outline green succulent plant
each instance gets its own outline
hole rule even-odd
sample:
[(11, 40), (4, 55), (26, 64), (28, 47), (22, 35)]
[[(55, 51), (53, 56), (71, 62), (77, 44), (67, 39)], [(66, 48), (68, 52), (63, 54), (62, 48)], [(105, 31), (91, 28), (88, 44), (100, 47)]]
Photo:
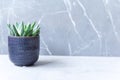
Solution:
[(10, 33), (11, 36), (39, 36), (40, 30), (40, 29), (39, 25), (36, 25), (36, 22), (25, 24), (24, 22), (18, 23), (16, 21), (16, 24), (8, 24), (8, 26)]

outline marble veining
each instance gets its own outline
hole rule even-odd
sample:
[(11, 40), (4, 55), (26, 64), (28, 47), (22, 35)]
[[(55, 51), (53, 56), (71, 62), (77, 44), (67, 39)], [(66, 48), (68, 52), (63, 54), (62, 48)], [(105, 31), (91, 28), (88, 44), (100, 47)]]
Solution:
[(41, 26), (41, 32), (40, 37), (41, 35), (40, 42), (40, 49), (41, 47), (40, 54), (43, 55), (58, 55), (79, 56), (120, 56), (119, 51), (120, 51), (119, 46), (120, 48), (120, 29), (119, 24), (120, 26), (120, 0), (50, 0), (52, 1), (46, 0), (0, 0), (0, 54), (8, 54), (7, 40), (8, 32), (7, 25), (5, 24), (25, 21), (27, 24), (28, 22), (37, 21)]

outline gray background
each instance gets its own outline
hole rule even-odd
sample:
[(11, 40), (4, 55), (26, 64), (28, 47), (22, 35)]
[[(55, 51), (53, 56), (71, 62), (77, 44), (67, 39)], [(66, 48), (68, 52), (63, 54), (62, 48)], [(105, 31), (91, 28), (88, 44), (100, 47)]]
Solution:
[(0, 0), (0, 54), (8, 54), (7, 39), (8, 34), (8, 30), (6, 24), (8, 23), (12, 23), (24, 21), (27, 23), (29, 22), (36, 21), (41, 24), (41, 35), (40, 33), (41, 39), (40, 37), (41, 45), (41, 49), (40, 54), (51, 55), (57, 55), (84, 56), (120, 56), (120, 0)]

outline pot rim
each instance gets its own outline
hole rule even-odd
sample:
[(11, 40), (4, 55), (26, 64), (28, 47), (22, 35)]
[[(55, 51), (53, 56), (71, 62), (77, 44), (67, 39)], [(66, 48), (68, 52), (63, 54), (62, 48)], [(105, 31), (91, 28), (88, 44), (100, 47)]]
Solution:
[(39, 37), (41, 36), (7, 36), (10, 38), (34, 38)]

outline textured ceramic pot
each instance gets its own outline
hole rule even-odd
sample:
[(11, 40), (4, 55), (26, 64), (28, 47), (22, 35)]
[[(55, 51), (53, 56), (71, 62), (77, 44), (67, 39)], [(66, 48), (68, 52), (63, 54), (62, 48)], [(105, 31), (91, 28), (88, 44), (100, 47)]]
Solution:
[(16, 65), (19, 66), (28, 66), (32, 65), (38, 60), (39, 56), (39, 36), (35, 37), (18, 37), (8, 36), (8, 41), (9, 55), (10, 60)]

